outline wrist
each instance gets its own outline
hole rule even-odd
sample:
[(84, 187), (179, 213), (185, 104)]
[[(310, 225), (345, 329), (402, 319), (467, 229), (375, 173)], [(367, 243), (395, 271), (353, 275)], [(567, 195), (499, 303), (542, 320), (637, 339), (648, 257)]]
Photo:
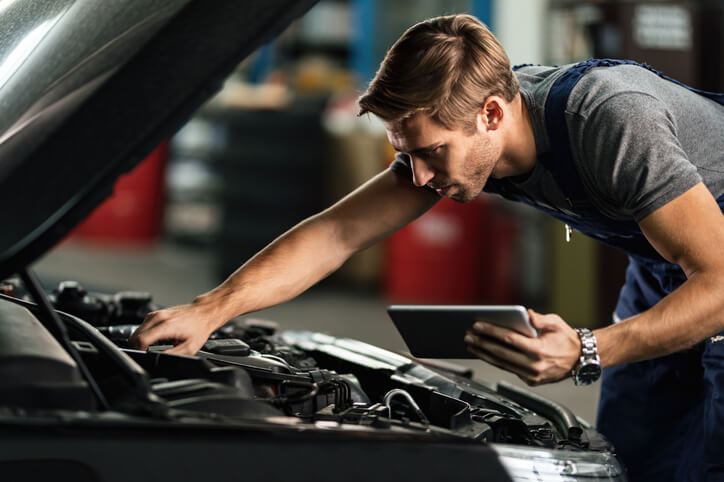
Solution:
[(572, 371), (572, 374), (575, 385), (588, 385), (598, 380), (601, 375), (601, 368), (600, 357), (598, 353), (596, 337), (590, 329), (584, 328), (575, 329), (579, 337), (580, 351), (579, 358)]
[(214, 330), (236, 316), (241, 313), (235, 305), (234, 301), (233, 292), (216, 288), (218, 289), (199, 295), (192, 300), (190, 305), (196, 307), (206, 313), (206, 317), (213, 325)]
[(580, 336), (576, 328), (574, 328), (575, 335), (574, 336), (575, 340), (574, 344), (575, 350), (573, 353), (573, 359), (571, 365), (570, 363), (570, 368), (569, 373), (573, 376), (576, 368), (580, 362), (582, 347)]

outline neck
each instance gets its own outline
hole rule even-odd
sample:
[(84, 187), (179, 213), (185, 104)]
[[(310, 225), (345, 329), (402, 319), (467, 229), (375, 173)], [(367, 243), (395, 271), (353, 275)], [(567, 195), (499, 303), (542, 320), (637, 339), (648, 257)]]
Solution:
[(528, 173), (534, 168), (536, 161), (536, 147), (531, 118), (526, 105), (519, 92), (510, 104), (509, 114), (513, 122), (508, 123), (509, 129), (505, 134), (503, 152), (501, 158), (504, 168), (496, 177), (504, 177), (522, 175)]

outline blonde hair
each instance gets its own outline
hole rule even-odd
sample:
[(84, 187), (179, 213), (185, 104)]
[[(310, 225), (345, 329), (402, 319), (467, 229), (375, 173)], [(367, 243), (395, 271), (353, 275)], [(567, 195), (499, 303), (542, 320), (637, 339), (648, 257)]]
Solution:
[(510, 103), (519, 92), (518, 82), (513, 73), (507, 55), (501, 45), (484, 24), (471, 15), (461, 14), (433, 18), (418, 23), (409, 28), (388, 51), (368, 89), (359, 99), (359, 116), (371, 112), (386, 121), (401, 121), (421, 111), (448, 129), (459, 127), (469, 130), (475, 127), (475, 117), (486, 99), (492, 95), (498, 95)]

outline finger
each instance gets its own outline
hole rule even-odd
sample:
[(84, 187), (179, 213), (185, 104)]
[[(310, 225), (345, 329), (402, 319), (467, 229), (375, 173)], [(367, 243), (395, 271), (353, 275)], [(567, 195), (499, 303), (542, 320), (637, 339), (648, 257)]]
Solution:
[(496, 367), (514, 374), (525, 380), (529, 380), (535, 375), (522, 367), (508, 363), (504, 360), (499, 359), (487, 352), (479, 349), (473, 346), (468, 346), (468, 350), (482, 360)]
[(164, 351), (164, 353), (182, 355), (194, 355), (199, 350), (193, 350), (190, 341), (186, 341), (176, 345), (175, 346)]
[(468, 351), (473, 354), (480, 359), (502, 370), (506, 370), (504, 364), (488, 354), (487, 352), (483, 351), (472, 345), (468, 345), (467, 348)]
[(167, 317), (165, 313), (161, 311), (154, 311), (156, 312), (151, 312), (146, 315), (142, 323), (136, 331), (141, 332), (148, 330), (165, 321), (166, 321)]
[(511, 349), (507, 346), (494, 341), (472, 335), (465, 338), (470, 345), (493, 356), (497, 359), (530, 371), (530, 366), (536, 360), (521, 351)]
[(536, 330), (541, 331), (548, 326), (545, 321), (545, 317), (541, 314), (538, 313), (531, 309), (528, 309), (528, 314), (532, 325)]
[(516, 374), (520, 380), (521, 380), (529, 386), (537, 386), (543, 384), (535, 378), (531, 378), (529, 377)]
[(476, 334), (494, 338), (503, 341), (508, 334), (513, 333), (513, 331), (509, 329), (481, 320), (474, 323), (473, 326), (473, 330)]
[(159, 311), (152, 311), (148, 313), (144, 316), (144, 318), (142, 324), (145, 324), (150, 322), (156, 317), (159, 315)]
[(129, 346), (134, 349), (145, 351), (149, 348), (150, 342), (146, 342), (144, 337), (140, 333), (139, 335), (138, 330), (129, 337), (128, 342)]
[(478, 321), (473, 326), (474, 331), (479, 335), (486, 337), (493, 338), (520, 351), (528, 353), (535, 353), (537, 340), (512, 330), (482, 321)]
[(131, 348), (135, 349), (144, 350), (148, 348), (146, 347), (144, 348), (140, 339), (139, 338), (142, 332), (142, 327), (139, 327), (134, 331), (128, 339), (128, 343)]
[(551, 316), (546, 315), (538, 313), (531, 309), (528, 310), (530, 320), (532, 325), (539, 331), (543, 331), (556, 328), (559, 325), (557, 317)]
[(158, 329), (163, 328), (164, 334), (168, 334), (171, 326), (170, 322), (170, 318), (173, 313), (169, 310), (159, 310), (147, 314), (142, 323), (129, 338), (128, 342), (132, 346), (145, 350), (152, 344), (162, 339), (171, 339), (174, 337), (152, 337), (148, 342), (148, 333), (157, 333)]
[(131, 335), (128, 340), (129, 343), (132, 347), (138, 343), (138, 339), (141, 334), (153, 328), (165, 320), (160, 316), (158, 312), (153, 312), (146, 315), (141, 325), (137, 327)]
[(134, 344), (138, 350), (147, 350), (149, 346), (158, 341), (164, 339), (175, 339), (179, 338), (176, 331), (167, 323), (162, 322), (144, 330), (138, 329), (132, 336), (133, 340), (129, 339), (129, 343)]

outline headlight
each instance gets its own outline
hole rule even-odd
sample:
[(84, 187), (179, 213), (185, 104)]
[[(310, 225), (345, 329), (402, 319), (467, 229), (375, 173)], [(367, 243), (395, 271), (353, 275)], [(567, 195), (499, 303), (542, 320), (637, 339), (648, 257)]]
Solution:
[(626, 480), (624, 471), (617, 459), (610, 454), (602, 453), (591, 453), (563, 450), (548, 450), (501, 444), (491, 444), (490, 447), (498, 453), (502, 464), (514, 481), (566, 481), (599, 480), (622, 482)]

